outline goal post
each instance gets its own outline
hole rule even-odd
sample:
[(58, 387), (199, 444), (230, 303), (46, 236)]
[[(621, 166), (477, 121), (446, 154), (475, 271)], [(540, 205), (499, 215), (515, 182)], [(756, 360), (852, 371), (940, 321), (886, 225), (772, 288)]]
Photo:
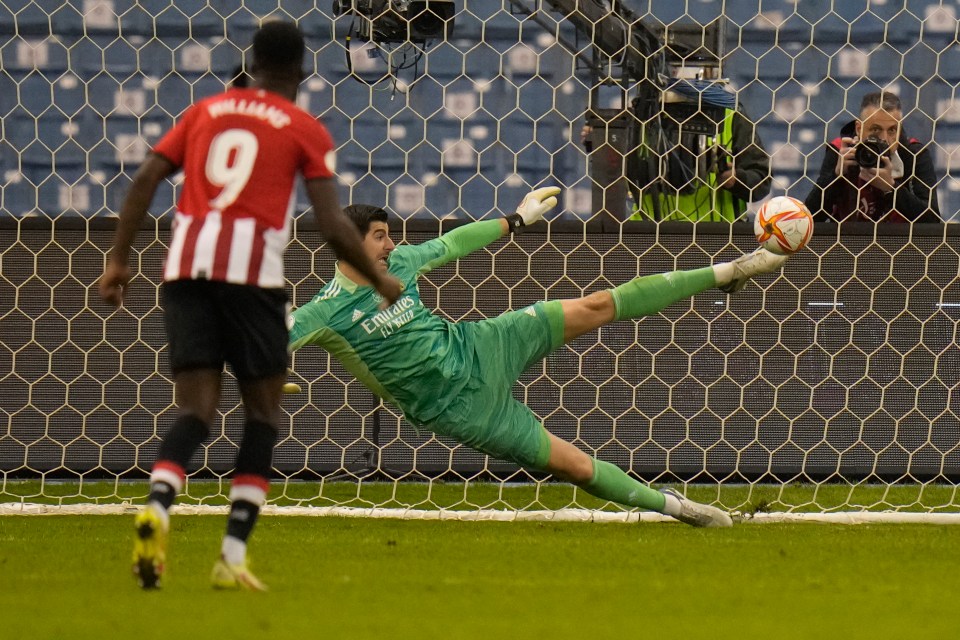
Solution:
[[(553, 183), (564, 188), (560, 208), (548, 223), (429, 273), (421, 282), (423, 302), (451, 321), (479, 320), (542, 300), (584, 295), (644, 274), (699, 267), (736, 256), (755, 247), (749, 212), (737, 222), (625, 221), (634, 204), (628, 195), (632, 127), (615, 118), (644, 87), (637, 70), (655, 57), (650, 43), (669, 42), (685, 66), (708, 64), (684, 38), (721, 18), (721, 39), (703, 47), (717, 54), (712, 74), (726, 80), (750, 115), (771, 158), (772, 194), (804, 198), (817, 176), (825, 144), (856, 114), (867, 88), (898, 90), (910, 135), (927, 142), (940, 182), (934, 186), (945, 221), (956, 212), (960, 187), (951, 158), (960, 144), (960, 113), (949, 107), (956, 84), (954, 8), (921, 0), (883, 4), (850, 16), (836, 3), (630, 3), (644, 28), (621, 55), (597, 43), (552, 0), (454, 1), (445, 25), (418, 23), (414, 43), (400, 41), (396, 25), (368, 25), (368, 38), (347, 39), (359, 17), (311, 2), (206, 2), (173, 17), (166, 0), (13, 1), (0, 7), (0, 109), (3, 115), (0, 244), (0, 513), (121, 511), (145, 498), (145, 479), (175, 408), (157, 290), (178, 183), (164, 184), (134, 250), (135, 279), (124, 309), (113, 311), (97, 299), (96, 289), (124, 189), (150, 146), (192, 100), (226, 89), (262, 18), (295, 18), (307, 37), (309, 68), (298, 102), (325, 121), (338, 145), (338, 173), (344, 201), (389, 205), (399, 241), (418, 244), (465, 222), (508, 214), (528, 190)], [(781, 275), (764, 277), (734, 297), (710, 291), (639, 321), (620, 322), (580, 338), (525, 373), (515, 391), (555, 434), (657, 486), (673, 485), (752, 520), (871, 521), (875, 518), (950, 522), (960, 506), (960, 411), (955, 398), (960, 372), (957, 232), (952, 224), (818, 223), (809, 248), (791, 259)], [(291, 378), (303, 391), (286, 397), (269, 507), (284, 513), (516, 520), (536, 517), (628, 521), (658, 519), (601, 503), (573, 487), (490, 458), (411, 426), (318, 348), (294, 353)], [(191, 464), (183, 512), (222, 508), (243, 422), (238, 393), (228, 382), (213, 432)], [(295, 305), (305, 304), (332, 274), (333, 260), (298, 193), (298, 216), (287, 256), (288, 291)]]

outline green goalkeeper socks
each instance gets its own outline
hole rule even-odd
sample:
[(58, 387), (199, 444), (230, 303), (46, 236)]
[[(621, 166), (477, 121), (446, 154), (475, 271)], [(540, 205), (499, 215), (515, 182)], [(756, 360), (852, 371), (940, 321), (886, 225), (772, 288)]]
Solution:
[(713, 266), (689, 271), (678, 271), (640, 277), (610, 290), (613, 297), (616, 311), (616, 320), (629, 319), (654, 314), (674, 303), (716, 286), (715, 272)]
[(632, 478), (617, 466), (601, 460), (593, 459), (594, 469), (593, 478), (587, 483), (579, 486), (584, 490), (596, 497), (623, 505), (664, 513), (665, 498), (663, 494)]

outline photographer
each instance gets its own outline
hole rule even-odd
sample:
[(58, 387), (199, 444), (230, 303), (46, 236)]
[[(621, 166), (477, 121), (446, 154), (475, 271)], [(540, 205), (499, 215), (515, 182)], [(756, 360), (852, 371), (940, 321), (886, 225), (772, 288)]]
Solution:
[(861, 102), (860, 118), (844, 126), (839, 137), (826, 146), (825, 156), (816, 184), (804, 201), (817, 221), (941, 222), (935, 187), (938, 179), (929, 153), (918, 139), (905, 137), (902, 127), (902, 108), (900, 99), (896, 94), (886, 91), (867, 94)]

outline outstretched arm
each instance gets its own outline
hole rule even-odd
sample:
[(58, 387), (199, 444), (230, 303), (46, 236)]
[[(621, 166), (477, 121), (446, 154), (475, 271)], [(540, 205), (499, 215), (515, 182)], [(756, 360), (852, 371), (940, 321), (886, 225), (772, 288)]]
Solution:
[(451, 261), (458, 259), (486, 246), (513, 231), (540, 221), (545, 213), (549, 211), (557, 205), (560, 187), (545, 187), (530, 192), (520, 203), (515, 213), (502, 219), (473, 222), (445, 234), (435, 241), (443, 245), (444, 250), (442, 254), (425, 262), (419, 270), (422, 274)]

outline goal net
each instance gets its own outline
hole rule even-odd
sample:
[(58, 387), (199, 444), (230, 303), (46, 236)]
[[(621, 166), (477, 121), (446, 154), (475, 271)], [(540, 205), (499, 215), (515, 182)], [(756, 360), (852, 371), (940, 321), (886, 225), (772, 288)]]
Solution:
[[(547, 224), (432, 272), (421, 281), (423, 302), (451, 321), (479, 320), (541, 300), (581, 296), (645, 274), (703, 266), (753, 249), (753, 204), (734, 223), (634, 219), (638, 123), (669, 114), (661, 89), (673, 77), (715, 80), (744, 107), (770, 159), (771, 195), (805, 198), (814, 185), (827, 144), (857, 115), (864, 93), (895, 90), (902, 100), (905, 132), (925, 144), (939, 178), (933, 189), (943, 220), (950, 222), (960, 199), (954, 156), (960, 142), (960, 112), (953, 106), (959, 71), (956, 6), (948, 2), (694, 1), (575, 2), (538, 0), (424, 2), (269, 0), (12, 0), (0, 3), (0, 162), (2, 166), (0, 225), (0, 503), (24, 513), (30, 505), (122, 505), (144, 499), (147, 474), (175, 408), (157, 287), (179, 183), (163, 184), (134, 252), (136, 276), (124, 308), (115, 312), (99, 301), (95, 291), (123, 193), (149, 148), (191, 102), (227, 88), (263, 19), (296, 19), (308, 40), (308, 67), (298, 104), (322, 118), (338, 143), (338, 174), (344, 201), (385, 205), (398, 216), (396, 238), (416, 244), (464, 222), (509, 214), (528, 190), (549, 184), (563, 187), (561, 206)], [(960, 257), (952, 224), (818, 223), (810, 248), (733, 298), (711, 291), (639, 321), (618, 323), (582, 337), (525, 373), (515, 391), (555, 434), (657, 486), (677, 485), (697, 498), (747, 515), (891, 512), (932, 518), (957, 511), (960, 458), (958, 321)], [(575, 489), (417, 429), (377, 399), (322, 350), (295, 353), (291, 379), (304, 390), (283, 400), (285, 415), (274, 460), (271, 506), (442, 517), (527, 517), (542, 513), (630, 520), (638, 516)], [(227, 383), (214, 432), (191, 463), (184, 502), (201, 510), (224, 504), (243, 420), (235, 385)], [(334, 264), (299, 192), (295, 235), (288, 252), (288, 290), (296, 306), (307, 302), (330, 277)], [(702, 100), (677, 131), (710, 114)]]

